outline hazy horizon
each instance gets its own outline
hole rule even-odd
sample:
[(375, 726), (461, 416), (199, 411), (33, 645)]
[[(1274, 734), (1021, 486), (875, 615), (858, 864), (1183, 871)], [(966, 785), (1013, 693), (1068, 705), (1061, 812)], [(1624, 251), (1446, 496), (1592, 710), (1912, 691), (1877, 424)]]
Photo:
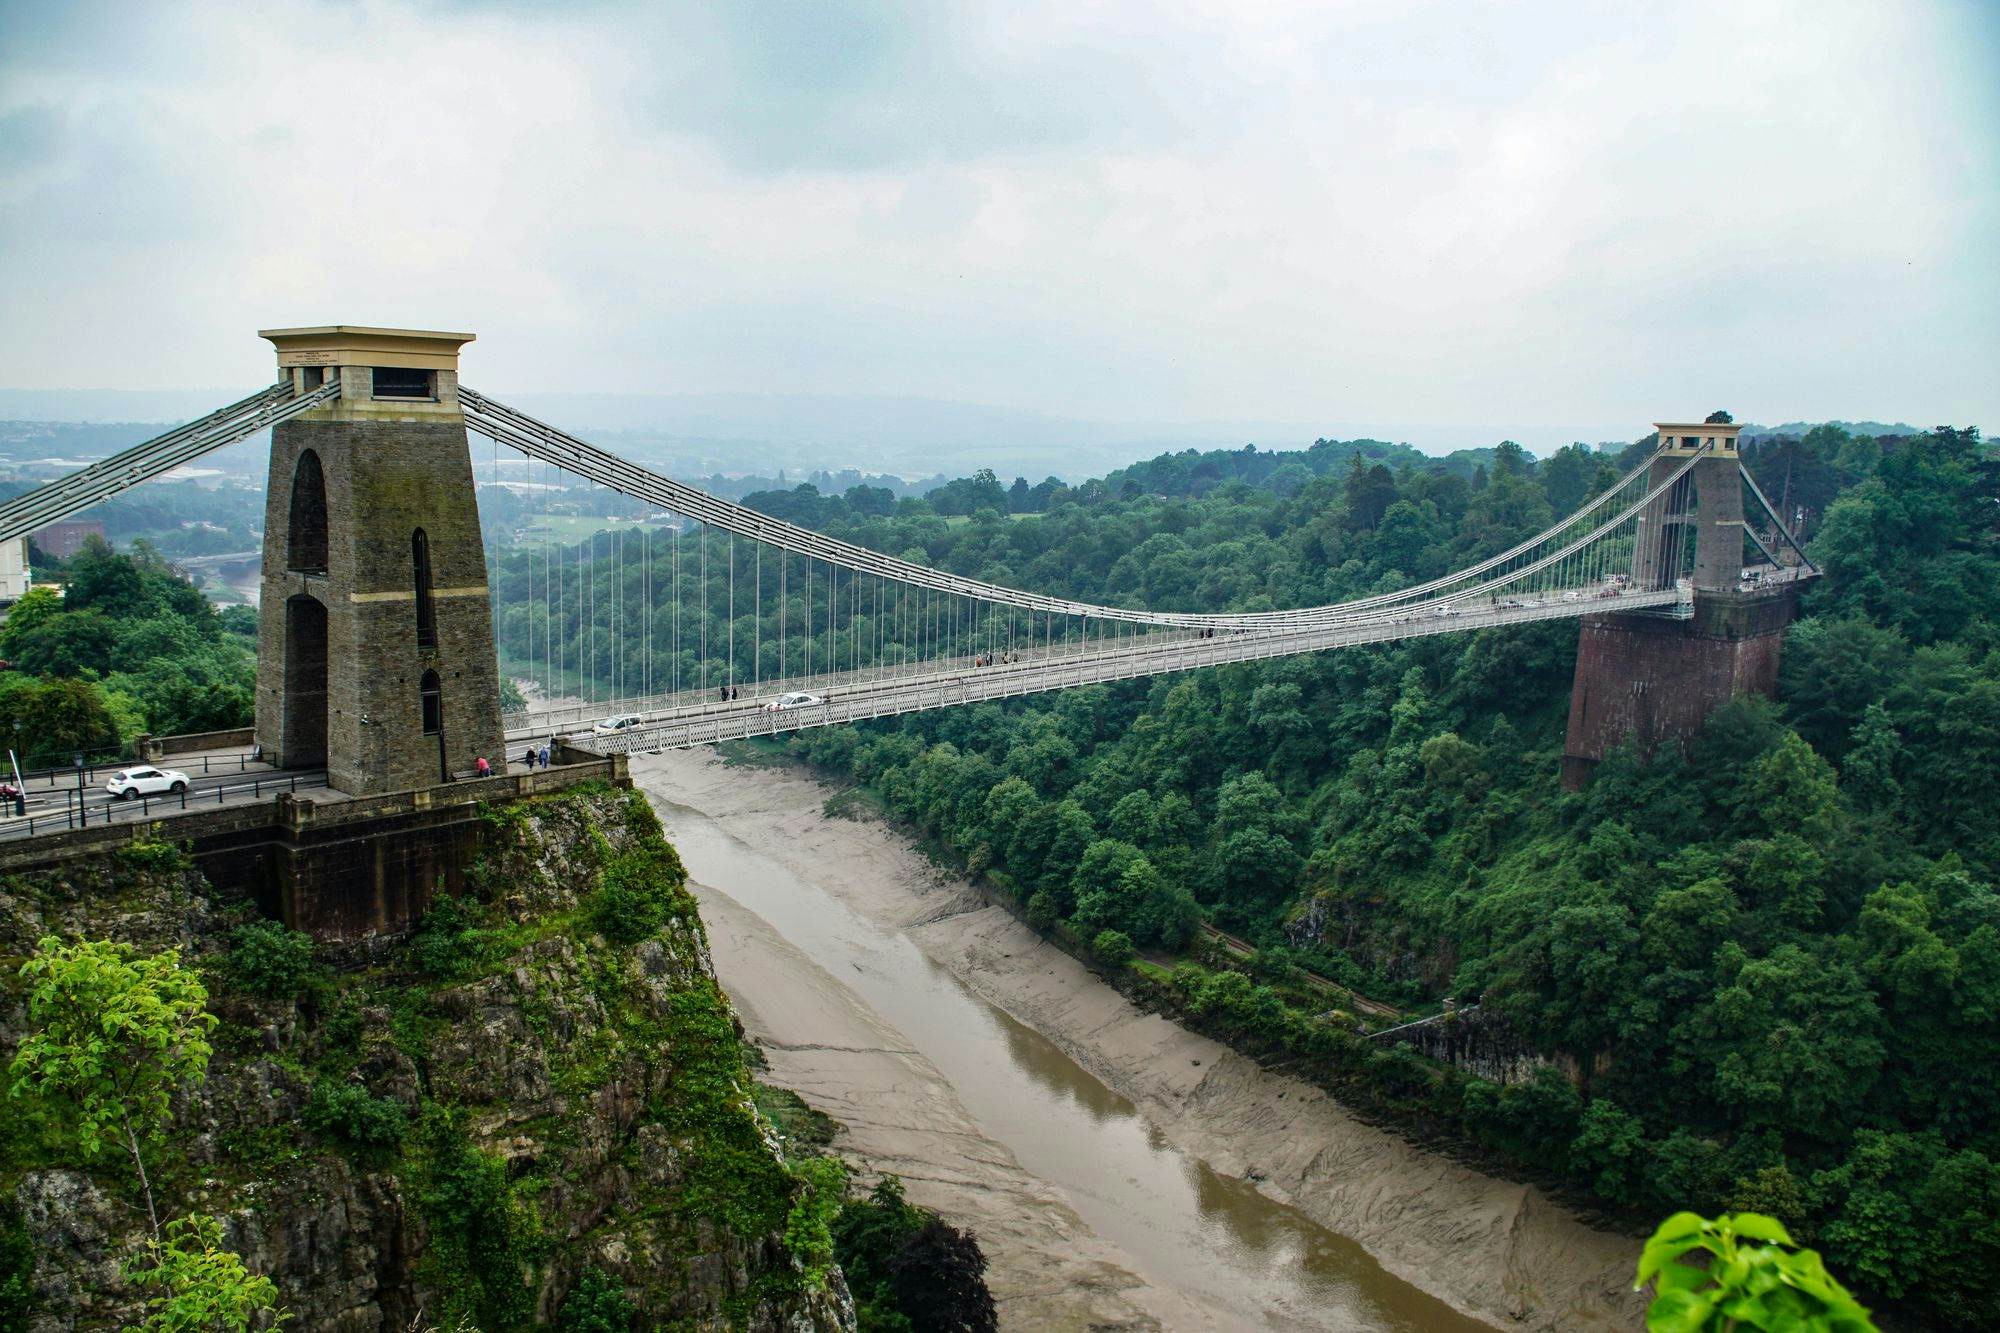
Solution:
[[(1513, 440), (1542, 457), (1569, 443), (1624, 444), (1646, 435), (1650, 421), (1625, 432), (1598, 432), (1589, 427), (1523, 428), (1498, 433), (1469, 427), (1391, 426), (1382, 423), (1092, 422), (976, 404), (858, 395), (677, 395), (505, 392), (507, 402), (567, 428), (610, 439), (638, 455), (678, 455), (680, 475), (762, 473), (852, 469), (898, 474), (909, 480), (964, 475), (981, 466), (1035, 480), (1051, 474), (1073, 482), (1173, 450), (1255, 447), (1270, 451), (1304, 450), (1316, 440), (1369, 438), (1404, 444), (1436, 456)], [(208, 391), (0, 390), (0, 421), (112, 425), (175, 423), (241, 394), (241, 387)], [(1747, 423), (1773, 428), (1782, 421)]]
[(914, 403), (1058, 421), (1089, 446), (1109, 435), (1293, 448), (1320, 435), (1370, 434), (1440, 451), (1512, 438), (1534, 449), (1641, 436), (1653, 419), (1727, 408), (1744, 420), (1861, 419), (1978, 425), (2000, 417), (2000, 279), (1990, 241), (2000, 230), (2000, 15), (1978, 4), (1694, 4), (1628, 14), (1588, 5), (967, 6), (838, 3), (799, 9), (279, 0), (264, 5), (12, 6), (0, 13), (0, 262), (14, 317), (0, 331), (0, 383), (19, 394), (119, 389), (172, 394), (191, 414), (270, 378), (262, 327), (338, 321), (471, 329), (467, 381), (522, 402), (612, 395)]

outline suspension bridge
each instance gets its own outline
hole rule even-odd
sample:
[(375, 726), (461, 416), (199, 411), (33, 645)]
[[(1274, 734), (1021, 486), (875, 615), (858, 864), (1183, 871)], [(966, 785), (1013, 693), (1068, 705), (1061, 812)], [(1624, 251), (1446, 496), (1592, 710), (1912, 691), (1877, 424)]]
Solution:
[[(458, 351), (472, 335), (325, 325), (272, 332), (282, 378), (250, 397), (0, 505), (0, 540), (16, 539), (260, 430), (273, 431), (265, 544), (257, 738), (282, 767), (327, 769), (333, 788), (356, 795), (451, 780), (483, 757), (496, 767), (540, 739), (566, 736), (603, 753), (698, 745), (1231, 663), (1605, 613), (1691, 621), (1703, 605), (1771, 599), (1818, 572), (1738, 459), (1734, 425), (1660, 423), (1657, 450), (1547, 530), (1449, 574), (1346, 602), (1243, 614), (1106, 605), (966, 577), (840, 539), (701, 492), (459, 383)], [(645, 507), (650, 522), (572, 542), (480, 530), (468, 435), (525, 458), (531, 495), (589, 482)], [(495, 634), (510, 675), (530, 688), (531, 708), (500, 714)]]

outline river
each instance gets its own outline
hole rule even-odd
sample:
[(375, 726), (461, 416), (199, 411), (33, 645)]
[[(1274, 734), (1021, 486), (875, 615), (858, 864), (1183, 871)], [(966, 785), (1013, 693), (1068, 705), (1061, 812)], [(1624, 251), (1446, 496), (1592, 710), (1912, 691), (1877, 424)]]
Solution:
[[(1043, 1032), (1010, 1015), (924, 951), (944, 917), (967, 916), (965, 897), (929, 900), (929, 911), (898, 921), (876, 899), (856, 899), (856, 879), (908, 880), (910, 866), (889, 829), (830, 819), (800, 800), (821, 790), (794, 774), (681, 755), (636, 759), (633, 774), (652, 796), (697, 888), (721, 980), (771, 1061), (770, 1081), (789, 1087), (848, 1126), (837, 1147), (868, 1170), (897, 1170), (914, 1198), (981, 1234), (1005, 1326), (1155, 1325), (1163, 1327), (1466, 1330), (1488, 1327), (1461, 1310), (1479, 1304), (1451, 1291), (1458, 1308), (1385, 1267), (1361, 1244), (1295, 1207), (1282, 1186), (1245, 1179), (1254, 1169), (1232, 1153), (1200, 1153)], [(1076, 964), (1029, 935), (1008, 941), (1002, 967), (1040, 978), (1067, 977)], [(1156, 1057), (1196, 1084), (1205, 1082), (1201, 1040)], [(1313, 1126), (1312, 1095), (1270, 1092)], [(1485, 1228), (1484, 1194), (1452, 1223)], [(1498, 1313), (1540, 1324), (1543, 1310), (1516, 1302)], [(1230, 1144), (1259, 1153), (1257, 1134), (1248, 1128)], [(1213, 1047), (1209, 1066), (1244, 1061)], [(1433, 1190), (1429, 1180), (1412, 1183), (1413, 1196)], [(1122, 1001), (1085, 972), (1084, 982)], [(1404, 1200), (1369, 1205), (1396, 1212)]]

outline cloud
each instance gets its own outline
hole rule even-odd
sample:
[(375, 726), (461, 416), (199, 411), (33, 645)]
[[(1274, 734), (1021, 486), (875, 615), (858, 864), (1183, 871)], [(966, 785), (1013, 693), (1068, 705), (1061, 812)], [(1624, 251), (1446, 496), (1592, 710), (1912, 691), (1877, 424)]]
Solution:
[(8, 7), (0, 25), (0, 272), (16, 316), (0, 333), (8, 386), (250, 384), (269, 370), (255, 327), (335, 319), (478, 329), (467, 373), (489, 389), (902, 393), (1104, 418), (1440, 423), (1529, 439), (1573, 421), (1628, 436), (1657, 414), (1726, 402), (1743, 417), (1837, 416), (1990, 422), (2000, 339), (2000, 274), (1989, 253), (2000, 211), (2000, 139), (1991, 83), (1994, 23), (1975, 8), (1696, 4), (1653, 10), (1456, 3), (668, 6), (272, 2), (253, 6)]

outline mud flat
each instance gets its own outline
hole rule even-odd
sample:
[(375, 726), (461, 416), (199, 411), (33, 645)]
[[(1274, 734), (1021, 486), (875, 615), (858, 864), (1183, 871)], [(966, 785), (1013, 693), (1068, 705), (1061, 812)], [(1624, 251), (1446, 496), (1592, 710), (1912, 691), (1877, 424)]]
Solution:
[(753, 913), (710, 885), (695, 884), (717, 971), (746, 1026), (769, 1060), (768, 1081), (790, 1089), (842, 1124), (839, 1150), (874, 1173), (894, 1172), (904, 1180), (908, 1196), (978, 1234), (989, 1259), (989, 1282), (1010, 1328), (1193, 1327), (1213, 1322), (1208, 1311), (1143, 1283), (1120, 1252), (1095, 1235), (1058, 1190), (1023, 1169), (1007, 1149), (980, 1129), (939, 1070), (860, 998)]
[[(1144, 1012), (962, 881), (942, 874), (891, 828), (822, 814), (830, 790), (793, 769), (726, 765), (706, 751), (634, 758), (633, 774), (659, 808), (702, 888), (720, 974), (772, 1058), (773, 1078), (850, 1126), (843, 1152), (911, 1180), (911, 1195), (981, 1232), (1005, 1323), (1017, 1327), (1147, 1324), (1175, 1327), (1471, 1328), (1467, 1315), (1504, 1327), (1635, 1328), (1643, 1307), (1626, 1289), (1636, 1244), (1591, 1228), (1534, 1189), (1481, 1174), (1357, 1120), (1323, 1093)], [(814, 959), (812, 987), (794, 979)]]

